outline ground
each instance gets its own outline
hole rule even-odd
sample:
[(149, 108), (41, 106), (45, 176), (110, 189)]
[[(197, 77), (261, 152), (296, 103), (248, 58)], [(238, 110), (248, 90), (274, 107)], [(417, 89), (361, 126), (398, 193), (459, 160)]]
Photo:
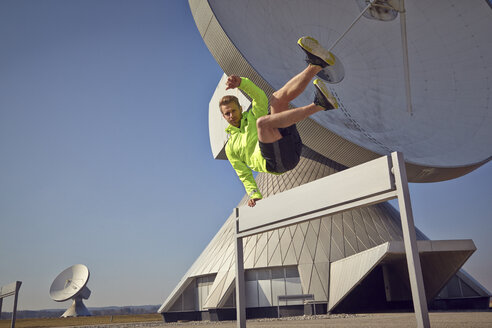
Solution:
[[(414, 313), (384, 313), (378, 314), (334, 315), (329, 315), (294, 317), (278, 319), (269, 319), (247, 320), (247, 327), (262, 328), (288, 328), (292, 327), (339, 328), (379, 328), (394, 327), (417, 327)], [(236, 321), (218, 322), (194, 322), (164, 323), (159, 315), (144, 316), (114, 316), (111, 321), (111, 316), (99, 317), (56, 319), (19, 319), (16, 323), (17, 328), (28, 327), (98, 327), (117, 328), (146, 327), (161, 327), (194, 328), (202, 326), (206, 328), (236, 328)], [(492, 310), (482, 312), (436, 312), (430, 313), (431, 328), (492, 328)], [(0, 320), (0, 328), (10, 327), (10, 320)]]

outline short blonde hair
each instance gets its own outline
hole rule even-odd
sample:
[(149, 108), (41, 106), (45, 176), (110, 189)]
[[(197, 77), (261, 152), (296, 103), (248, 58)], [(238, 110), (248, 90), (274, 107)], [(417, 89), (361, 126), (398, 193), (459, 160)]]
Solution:
[(237, 105), (239, 108), (240, 106), (238, 98), (232, 95), (225, 95), (227, 96), (223, 96), (219, 102), (219, 107), (220, 109), (222, 105), (226, 105), (232, 103), (238, 104)]

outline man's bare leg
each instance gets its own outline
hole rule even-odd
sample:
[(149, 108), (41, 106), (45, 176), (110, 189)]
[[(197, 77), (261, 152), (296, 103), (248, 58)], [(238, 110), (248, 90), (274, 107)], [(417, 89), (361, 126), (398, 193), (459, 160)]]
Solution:
[(317, 40), (308, 36), (299, 39), (297, 43), (306, 54), (306, 61), (308, 65), (303, 71), (295, 76), (290, 80), (279, 90), (274, 92), (270, 100), (270, 115), (260, 117), (257, 121), (258, 138), (261, 142), (268, 143), (272, 143), (280, 140), (282, 136), (278, 129), (288, 127), (296, 123), (321, 110), (327, 110), (338, 108), (338, 104), (336, 99), (326, 87), (324, 83), (318, 79), (314, 81), (315, 86), (317, 90), (314, 101), (309, 105), (293, 109), (289, 109), (289, 103), (303, 92), (309, 83), (314, 77), (318, 73), (324, 68), (335, 63), (335, 58), (332, 53), (322, 47)]
[(272, 94), (270, 101), (270, 110), (271, 114), (266, 116), (260, 117), (257, 122), (258, 138), (261, 142), (270, 143), (280, 140), (282, 136), (277, 128), (285, 128), (294, 124), (302, 120), (319, 111), (324, 110), (324, 108), (313, 103), (307, 106), (289, 109), (289, 103), (300, 95), (318, 72), (322, 70), (321, 66), (312, 65), (308, 65), (302, 72), (295, 76), (290, 80), (280, 89)]
[(292, 78), (280, 89), (274, 92), (270, 100), (270, 106), (271, 114), (279, 113), (289, 109), (288, 104), (302, 93), (310, 82), (322, 69), (320, 66), (308, 65), (304, 70)]

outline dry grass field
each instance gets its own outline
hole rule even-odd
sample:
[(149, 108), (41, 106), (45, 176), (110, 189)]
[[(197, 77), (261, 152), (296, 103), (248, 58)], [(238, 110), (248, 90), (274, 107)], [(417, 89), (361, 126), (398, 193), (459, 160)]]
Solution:
[[(162, 316), (159, 314), (144, 314), (140, 315), (126, 315), (104, 316), (81, 317), (67, 318), (50, 318), (28, 319), (16, 319), (16, 328), (52, 327), (88, 326), (95, 325), (117, 324), (124, 323), (153, 322), (162, 322)], [(10, 320), (0, 320), (0, 328), (10, 328), (11, 322)]]

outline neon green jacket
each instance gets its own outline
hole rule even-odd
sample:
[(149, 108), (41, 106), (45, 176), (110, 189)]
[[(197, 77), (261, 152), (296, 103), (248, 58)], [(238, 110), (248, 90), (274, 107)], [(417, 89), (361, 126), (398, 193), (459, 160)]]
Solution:
[(267, 172), (266, 166), (266, 162), (262, 155), (259, 147), (256, 120), (260, 117), (268, 114), (268, 99), (264, 92), (251, 81), (243, 76), (239, 88), (252, 98), (252, 108), (248, 111), (242, 113), (240, 128), (230, 125), (225, 129), (229, 136), (228, 142), (226, 146), (226, 154), (230, 162), (244, 186), (247, 194), (252, 198), (261, 199), (262, 197), (254, 178), (252, 170), (259, 172)]

